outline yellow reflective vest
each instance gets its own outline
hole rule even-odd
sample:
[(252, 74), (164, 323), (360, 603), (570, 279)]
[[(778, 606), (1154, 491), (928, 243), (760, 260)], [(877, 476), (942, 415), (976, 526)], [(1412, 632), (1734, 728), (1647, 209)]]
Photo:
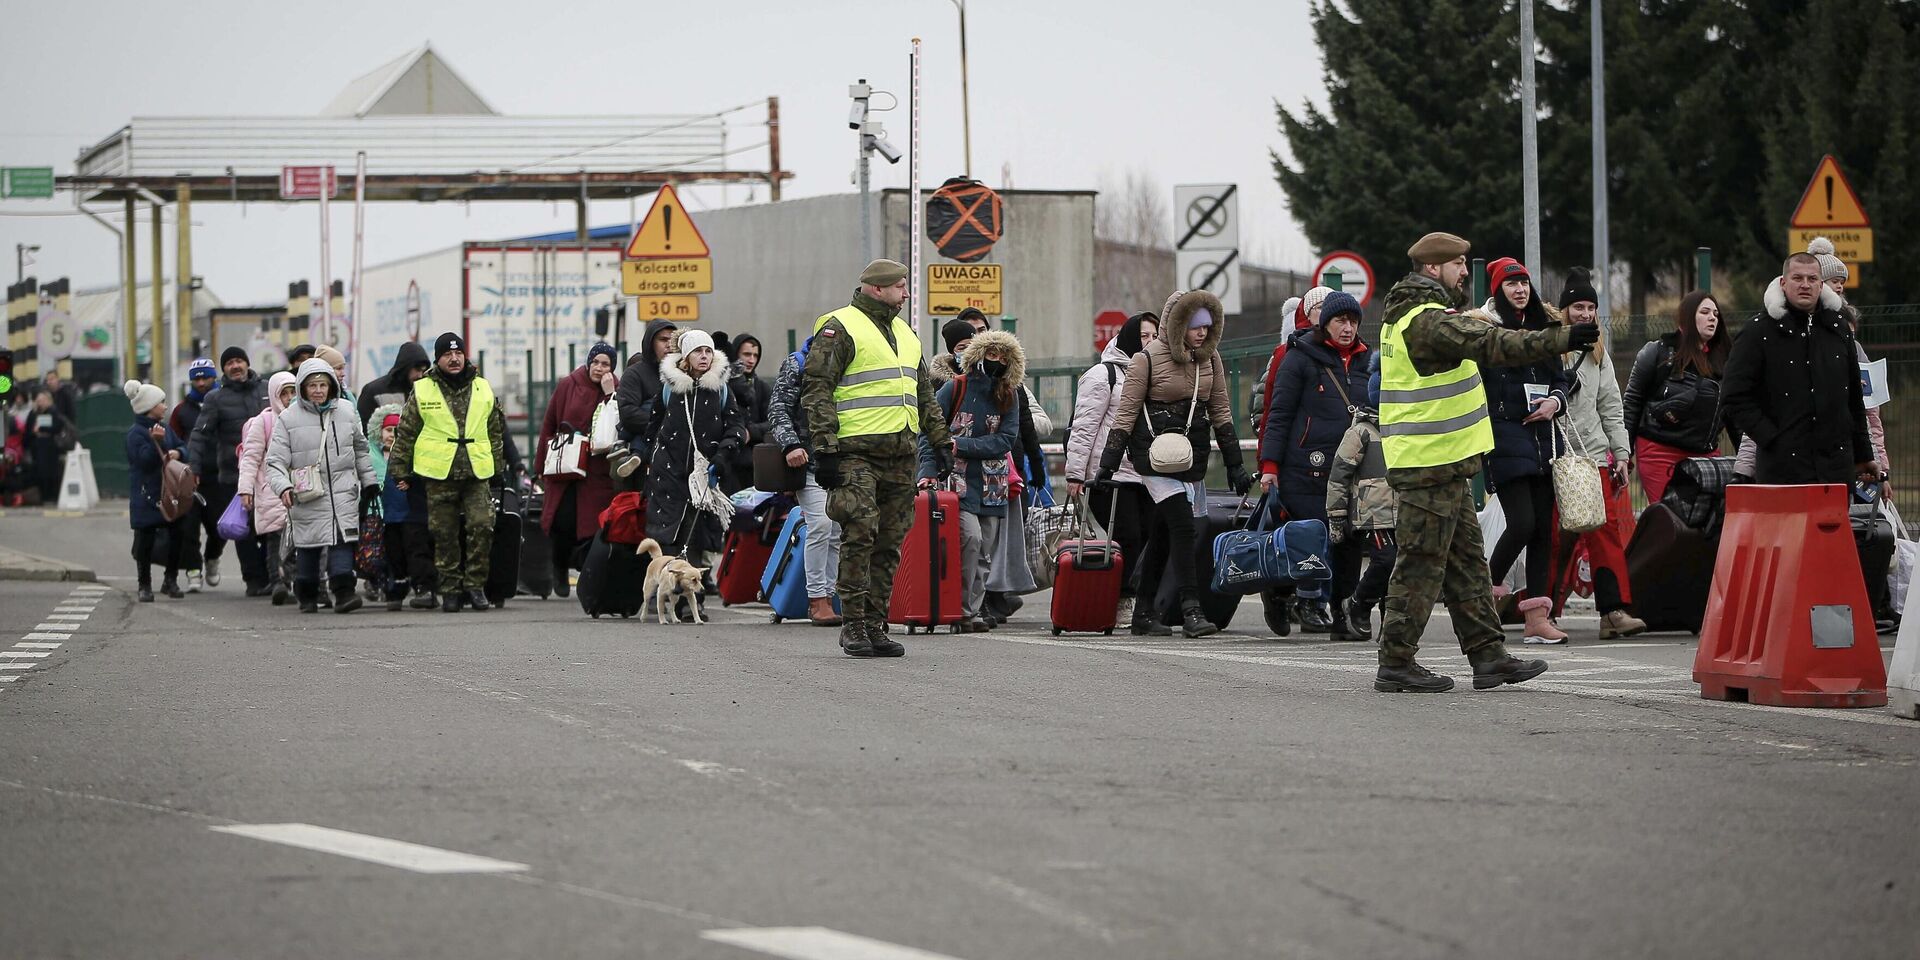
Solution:
[(414, 382), (414, 394), (422, 421), (422, 427), (415, 441), (412, 458), (412, 472), (420, 476), (443, 480), (449, 476), (456, 450), (465, 446), (475, 478), (486, 479), (494, 476), (496, 470), (487, 426), (496, 401), (487, 380), (477, 376), (473, 378), (464, 425), (457, 428), (439, 383), (429, 376)]
[(1383, 325), (1381, 333), (1381, 378), (1379, 409), (1383, 451), (1389, 469), (1445, 466), (1493, 450), (1494, 440), (1481, 377), (1476, 362), (1465, 359), (1451, 369), (1425, 377), (1416, 371), (1403, 337), (1407, 321), (1425, 311), (1449, 309), (1444, 303), (1428, 302), (1415, 305)]
[(860, 436), (889, 436), (904, 430), (919, 433), (920, 416), (917, 374), (922, 355), (918, 337), (906, 321), (896, 316), (891, 323), (896, 346), (890, 345), (874, 321), (859, 308), (850, 305), (818, 318), (813, 326), (816, 334), (830, 320), (838, 320), (855, 345), (854, 358), (843, 372), (833, 394), (839, 425), (837, 436), (842, 439)]

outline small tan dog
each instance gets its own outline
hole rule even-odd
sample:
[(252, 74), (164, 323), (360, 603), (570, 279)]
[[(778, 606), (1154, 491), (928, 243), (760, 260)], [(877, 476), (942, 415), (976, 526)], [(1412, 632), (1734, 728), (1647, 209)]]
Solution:
[(642, 541), (636, 549), (638, 554), (648, 554), (651, 558), (646, 575), (641, 612), (645, 616), (651, 604), (660, 624), (681, 622), (676, 611), (678, 599), (685, 598), (689, 604), (694, 624), (704, 624), (699, 603), (705, 570), (680, 557), (667, 557), (656, 540), (649, 538)]

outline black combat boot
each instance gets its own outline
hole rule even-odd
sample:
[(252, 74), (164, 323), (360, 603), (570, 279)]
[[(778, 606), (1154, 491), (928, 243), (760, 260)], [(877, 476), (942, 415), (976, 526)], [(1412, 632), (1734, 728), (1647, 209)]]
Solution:
[(449, 590), (442, 594), (442, 611), (446, 613), (456, 613), (460, 611), (464, 595), (460, 590)]
[(859, 658), (870, 658), (878, 656), (872, 641), (872, 635), (868, 631), (865, 621), (848, 616), (843, 622), (839, 637), (840, 645), (847, 656)]
[(319, 607), (318, 602), (319, 584), (296, 579), (294, 583), (294, 593), (297, 600), (299, 612), (305, 614), (318, 612)]
[(417, 610), (431, 610), (441, 604), (434, 591), (430, 589), (421, 589), (416, 587), (412, 597), (408, 602), (409, 608)]
[(875, 657), (903, 657), (907, 652), (903, 644), (887, 638), (882, 624), (876, 621), (863, 621), (863, 629)]
[(1270, 631), (1278, 637), (1285, 637), (1289, 635), (1292, 626), (1291, 609), (1292, 604), (1286, 594), (1276, 589), (1269, 589), (1261, 591), (1261, 597), (1264, 620)]
[(1153, 603), (1149, 600), (1136, 600), (1130, 628), (1132, 634), (1138, 636), (1169, 636), (1173, 633), (1171, 628), (1162, 623)]
[(1473, 685), (1476, 690), (1490, 689), (1506, 684), (1517, 684), (1534, 678), (1547, 671), (1549, 662), (1540, 659), (1522, 660), (1507, 654), (1503, 649), (1497, 657), (1476, 661), (1473, 665), (1474, 674)]
[(139, 602), (148, 603), (154, 602), (155, 598), (150, 582), (140, 584), (137, 588), (137, 598)]
[(1409, 661), (1403, 664), (1382, 664), (1377, 671), (1373, 689), (1379, 692), (1401, 692), (1436, 693), (1450, 691), (1454, 686), (1453, 678), (1434, 674), (1415, 662)]
[(334, 601), (334, 612), (341, 614), (350, 613), (360, 608), (363, 604), (363, 600), (356, 588), (355, 578), (351, 575), (332, 577), (329, 582)]
[(1328, 613), (1324, 599), (1320, 598), (1295, 598), (1295, 611), (1303, 633), (1329, 633), (1333, 625), (1332, 620)]
[(1361, 640), (1373, 640), (1370, 605), (1361, 603), (1355, 598), (1349, 598), (1344, 605), (1348, 631), (1352, 639)]
[(483, 612), (489, 609), (490, 605), (484, 591), (477, 589), (473, 589), (466, 592), (464, 603), (475, 612)]
[(1207, 618), (1197, 598), (1189, 591), (1184, 591), (1181, 598), (1182, 610), (1182, 633), (1188, 638), (1198, 638), (1207, 636), (1217, 632), (1219, 628)]

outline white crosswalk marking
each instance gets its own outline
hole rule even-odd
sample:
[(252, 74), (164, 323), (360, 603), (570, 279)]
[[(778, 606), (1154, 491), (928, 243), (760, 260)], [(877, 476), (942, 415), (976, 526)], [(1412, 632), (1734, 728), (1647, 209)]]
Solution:
[[(71, 639), (71, 632), (29, 632), (24, 635), (22, 639), (31, 640), (54, 640), (65, 641)], [(64, 631), (71, 631), (71, 627), (64, 625), (60, 628)]]
[(52, 621), (82, 622), (88, 619), (91, 614), (65, 613), (59, 613), (58, 612), (47, 615), (46, 619)]
[(44, 658), (50, 655), (49, 651), (39, 650), (19, 650), (9, 649), (0, 651), (0, 658)]
[(421, 873), (479, 873), (524, 871), (530, 868), (526, 864), (500, 860), (401, 841), (302, 823), (222, 825), (211, 830), (380, 864)]
[(62, 647), (61, 643), (53, 642), (23, 641), (14, 645), (20, 648), (53, 650)]
[(747, 928), (703, 931), (700, 936), (705, 939), (791, 960), (958, 960), (951, 956), (877, 940), (822, 927), (782, 927), (778, 928)]

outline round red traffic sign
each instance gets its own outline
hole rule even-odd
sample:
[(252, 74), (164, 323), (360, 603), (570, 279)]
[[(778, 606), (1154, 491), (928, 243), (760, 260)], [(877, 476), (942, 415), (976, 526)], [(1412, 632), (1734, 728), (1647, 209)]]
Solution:
[(1337, 250), (1325, 254), (1312, 270), (1312, 277), (1315, 285), (1325, 285), (1323, 278), (1329, 269), (1338, 269), (1341, 273), (1342, 289), (1356, 298), (1363, 308), (1370, 302), (1375, 284), (1375, 276), (1368, 262), (1355, 252), (1344, 250)]
[(1119, 310), (1109, 310), (1099, 313), (1094, 319), (1094, 345), (1096, 350), (1104, 350), (1107, 345), (1118, 333), (1128, 318), (1128, 314)]

